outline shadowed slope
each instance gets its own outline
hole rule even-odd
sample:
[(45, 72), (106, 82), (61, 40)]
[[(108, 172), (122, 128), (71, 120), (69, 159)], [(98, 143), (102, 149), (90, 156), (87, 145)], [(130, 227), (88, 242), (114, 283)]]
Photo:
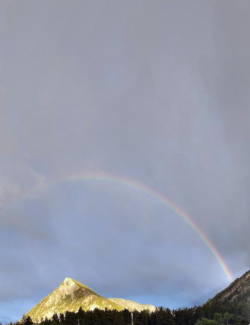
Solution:
[(214, 299), (219, 301), (223, 303), (225, 305), (233, 303), (249, 303), (250, 301), (250, 269), (249, 271), (244, 274), (244, 275), (237, 279), (232, 283), (224, 290), (215, 296)]

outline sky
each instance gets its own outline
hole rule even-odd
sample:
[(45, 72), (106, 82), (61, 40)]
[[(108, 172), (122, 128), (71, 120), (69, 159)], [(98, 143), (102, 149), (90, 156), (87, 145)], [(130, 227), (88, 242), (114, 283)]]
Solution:
[[(119, 297), (171, 308), (191, 306), (201, 304), (229, 285), (230, 281), (215, 256), (196, 231), (186, 223), (183, 217), (157, 198), (142, 190), (143, 186), (170, 201), (185, 213), (212, 243), (235, 279), (250, 269), (249, 233), (250, 229), (250, 91), (250, 1), (214, 0), (167, 1), (163, 0), (112, 1), (58, 0), (51, 1), (1, 0), (0, 8), (0, 322), (5, 323), (18, 320), (37, 303), (56, 288), (68, 276), (83, 283), (105, 297)], [(141, 186), (128, 186), (124, 180)], [(84, 177), (103, 174), (107, 177)]]

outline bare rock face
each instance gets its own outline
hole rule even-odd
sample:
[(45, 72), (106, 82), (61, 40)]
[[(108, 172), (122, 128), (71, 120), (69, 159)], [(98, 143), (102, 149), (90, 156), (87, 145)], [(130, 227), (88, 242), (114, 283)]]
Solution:
[(126, 308), (132, 311), (137, 310), (139, 311), (147, 309), (151, 311), (155, 311), (155, 307), (151, 305), (142, 305), (138, 303), (131, 301), (127, 301), (123, 299), (107, 299), (98, 294), (88, 287), (75, 280), (70, 278), (66, 278), (57, 289), (56, 289), (39, 303), (30, 311), (26, 315), (32, 318), (33, 322), (38, 323), (46, 318), (51, 319), (54, 313), (61, 314), (59, 313), (65, 314), (66, 311), (77, 312), (81, 306), (84, 311), (90, 310), (94, 310), (96, 308), (103, 310), (106, 308), (111, 310), (114, 309), (118, 310), (122, 310)]
[(66, 294), (70, 295), (74, 293), (78, 288), (77, 284), (70, 278), (65, 278), (65, 280), (63, 282), (58, 288), (59, 293), (61, 293), (63, 295), (68, 295)]

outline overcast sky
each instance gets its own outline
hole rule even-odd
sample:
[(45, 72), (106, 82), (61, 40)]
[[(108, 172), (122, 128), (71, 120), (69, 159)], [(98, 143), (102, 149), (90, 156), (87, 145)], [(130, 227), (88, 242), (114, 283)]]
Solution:
[(172, 308), (201, 304), (230, 283), (214, 256), (195, 231), (167, 206), (144, 193), (123, 184), (94, 180), (69, 180), (72, 175), (87, 173), (103, 173), (131, 179), (159, 192), (189, 214), (216, 247), (235, 278), (240, 276), (250, 268), (250, 169), (250, 2), (225, 0), (169, 1), (164, 0), (110, 1), (57, 0), (51, 1), (1, 0), (0, 5), (0, 256), (0, 322), (15, 321), (53, 290), (67, 277), (75, 278), (106, 297), (121, 297)]

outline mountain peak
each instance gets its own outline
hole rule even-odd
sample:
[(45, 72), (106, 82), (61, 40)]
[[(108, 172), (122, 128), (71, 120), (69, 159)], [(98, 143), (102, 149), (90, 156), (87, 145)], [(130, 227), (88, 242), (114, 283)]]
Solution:
[(75, 281), (71, 278), (67, 277), (66, 277), (64, 281), (62, 282), (67, 285), (68, 285), (73, 282)]
[(64, 286), (70, 287), (74, 287), (78, 289), (80, 288), (89, 290), (90, 291), (94, 293), (95, 294), (96, 294), (92, 289), (83, 284), (76, 280), (72, 278), (66, 277), (64, 281), (63, 281), (61, 285)]
[(61, 295), (70, 295), (74, 293), (75, 291), (79, 289), (79, 285), (71, 278), (69, 278), (67, 277), (61, 284), (58, 289)]

